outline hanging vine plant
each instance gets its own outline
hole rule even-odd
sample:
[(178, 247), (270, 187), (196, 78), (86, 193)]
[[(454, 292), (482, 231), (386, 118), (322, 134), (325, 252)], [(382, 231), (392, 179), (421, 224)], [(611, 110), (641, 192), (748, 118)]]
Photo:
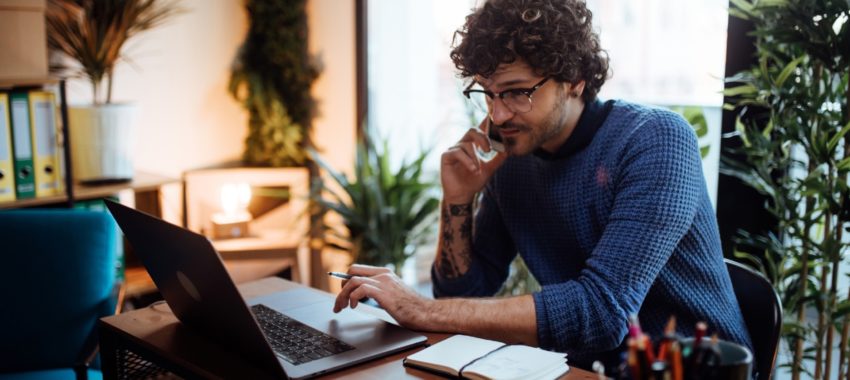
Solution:
[(247, 0), (245, 4), (250, 20), (250, 26), (245, 40), (234, 61), (228, 90), (249, 112), (249, 129), (242, 160), (246, 165), (279, 167), (296, 166), (306, 166), (310, 160), (306, 149), (312, 145), (310, 135), (312, 119), (315, 112), (315, 103), (310, 94), (311, 85), (318, 76), (319, 69), (308, 53), (307, 41), (308, 31), (304, 0)]

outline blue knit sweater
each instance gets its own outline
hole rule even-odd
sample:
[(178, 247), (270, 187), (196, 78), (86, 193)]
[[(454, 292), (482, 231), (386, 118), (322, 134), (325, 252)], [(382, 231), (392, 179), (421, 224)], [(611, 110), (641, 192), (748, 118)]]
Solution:
[[(721, 338), (752, 347), (723, 261), (717, 224), (704, 181), (696, 136), (686, 121), (673, 112), (616, 101), (597, 131), (591, 131), (586, 145), (567, 155), (543, 157), (539, 154), (509, 158), (486, 186), (475, 220), (472, 264), (467, 274), (448, 280), (432, 269), (435, 296), (491, 297), (506, 280), (511, 260), (519, 253), (543, 288), (534, 294), (539, 342), (542, 347), (569, 353), (571, 362), (585, 363), (598, 357), (607, 357), (622, 344), (627, 334), (627, 316), (638, 313), (643, 329), (655, 338), (660, 337), (670, 314), (676, 315), (678, 333), (692, 337), (696, 321), (707, 321), (710, 334), (716, 332)], [(575, 132), (588, 133), (584, 114)]]

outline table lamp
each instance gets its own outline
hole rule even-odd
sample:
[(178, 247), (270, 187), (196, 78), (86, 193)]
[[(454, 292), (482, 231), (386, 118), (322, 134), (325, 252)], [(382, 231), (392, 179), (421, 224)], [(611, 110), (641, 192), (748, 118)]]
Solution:
[(221, 211), (212, 215), (212, 225), (213, 239), (224, 239), (245, 237), (249, 235), (249, 223), (252, 219), (252, 215), (246, 210), (251, 199), (251, 189), (249, 184), (245, 183), (229, 183), (223, 185), (220, 190)]

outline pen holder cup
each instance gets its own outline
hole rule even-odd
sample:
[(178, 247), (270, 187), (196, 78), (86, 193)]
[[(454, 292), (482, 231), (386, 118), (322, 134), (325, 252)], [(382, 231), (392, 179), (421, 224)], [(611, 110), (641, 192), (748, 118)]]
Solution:
[[(685, 368), (685, 378), (688, 379), (746, 380), (751, 379), (753, 361), (753, 357), (749, 349), (738, 344), (722, 340), (718, 341), (719, 357), (719, 365), (704, 365), (692, 364), (687, 358)], [(693, 338), (686, 338), (681, 341), (683, 350), (690, 350), (694, 340)]]

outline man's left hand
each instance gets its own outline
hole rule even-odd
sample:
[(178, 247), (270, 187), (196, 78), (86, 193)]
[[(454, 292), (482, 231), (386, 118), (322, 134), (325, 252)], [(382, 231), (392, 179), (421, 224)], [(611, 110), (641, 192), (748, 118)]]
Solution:
[(422, 331), (429, 330), (429, 318), (430, 306), (435, 301), (424, 298), (403, 283), (399, 277), (386, 268), (354, 264), (349, 268), (348, 273), (355, 276), (345, 282), (341, 291), (337, 296), (333, 311), (337, 313), (349, 305), (352, 309), (357, 306), (360, 300), (366, 297), (374, 299), (384, 309), (401, 325), (408, 328)]

